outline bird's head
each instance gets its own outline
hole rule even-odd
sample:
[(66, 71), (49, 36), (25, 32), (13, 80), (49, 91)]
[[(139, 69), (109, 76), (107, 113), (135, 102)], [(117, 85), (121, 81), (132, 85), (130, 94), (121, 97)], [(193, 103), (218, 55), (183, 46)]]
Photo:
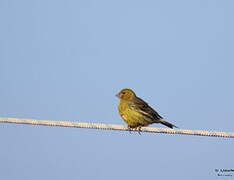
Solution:
[(122, 100), (131, 100), (135, 98), (136, 96), (136, 95), (133, 90), (129, 89), (122, 89), (116, 96)]

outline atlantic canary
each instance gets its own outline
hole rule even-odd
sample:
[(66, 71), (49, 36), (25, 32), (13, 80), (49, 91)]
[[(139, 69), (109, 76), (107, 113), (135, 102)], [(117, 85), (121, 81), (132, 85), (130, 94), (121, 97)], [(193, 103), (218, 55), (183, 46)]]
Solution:
[(156, 123), (160, 123), (170, 128), (176, 127), (176, 126), (166, 121), (152, 108), (143, 100), (136, 96), (136, 95), (133, 90), (129, 89), (123, 89), (116, 95), (120, 100), (120, 102), (118, 107), (119, 113), (122, 118), (127, 124), (129, 129), (137, 129), (140, 131), (142, 126), (148, 126), (149, 124)]

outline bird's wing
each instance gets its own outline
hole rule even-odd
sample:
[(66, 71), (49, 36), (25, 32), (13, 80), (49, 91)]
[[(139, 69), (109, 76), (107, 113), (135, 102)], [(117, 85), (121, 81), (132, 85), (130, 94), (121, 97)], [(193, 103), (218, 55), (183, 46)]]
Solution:
[(130, 102), (130, 107), (134, 110), (139, 112), (148, 117), (152, 119), (158, 119), (156, 120), (163, 119), (156, 111), (152, 108), (143, 100), (137, 97), (137, 98), (134, 99), (134, 101)]

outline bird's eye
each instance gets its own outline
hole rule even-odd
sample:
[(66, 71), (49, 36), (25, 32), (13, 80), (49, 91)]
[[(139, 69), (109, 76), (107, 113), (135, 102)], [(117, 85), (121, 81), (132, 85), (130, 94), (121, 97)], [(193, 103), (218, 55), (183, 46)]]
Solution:
[(125, 94), (125, 92), (122, 92), (122, 94)]

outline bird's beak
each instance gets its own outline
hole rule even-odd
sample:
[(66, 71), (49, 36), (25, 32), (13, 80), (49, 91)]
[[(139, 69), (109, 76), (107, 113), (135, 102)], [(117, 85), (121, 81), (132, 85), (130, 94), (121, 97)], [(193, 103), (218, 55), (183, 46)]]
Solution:
[(119, 93), (115, 95), (116, 97), (120, 98)]

